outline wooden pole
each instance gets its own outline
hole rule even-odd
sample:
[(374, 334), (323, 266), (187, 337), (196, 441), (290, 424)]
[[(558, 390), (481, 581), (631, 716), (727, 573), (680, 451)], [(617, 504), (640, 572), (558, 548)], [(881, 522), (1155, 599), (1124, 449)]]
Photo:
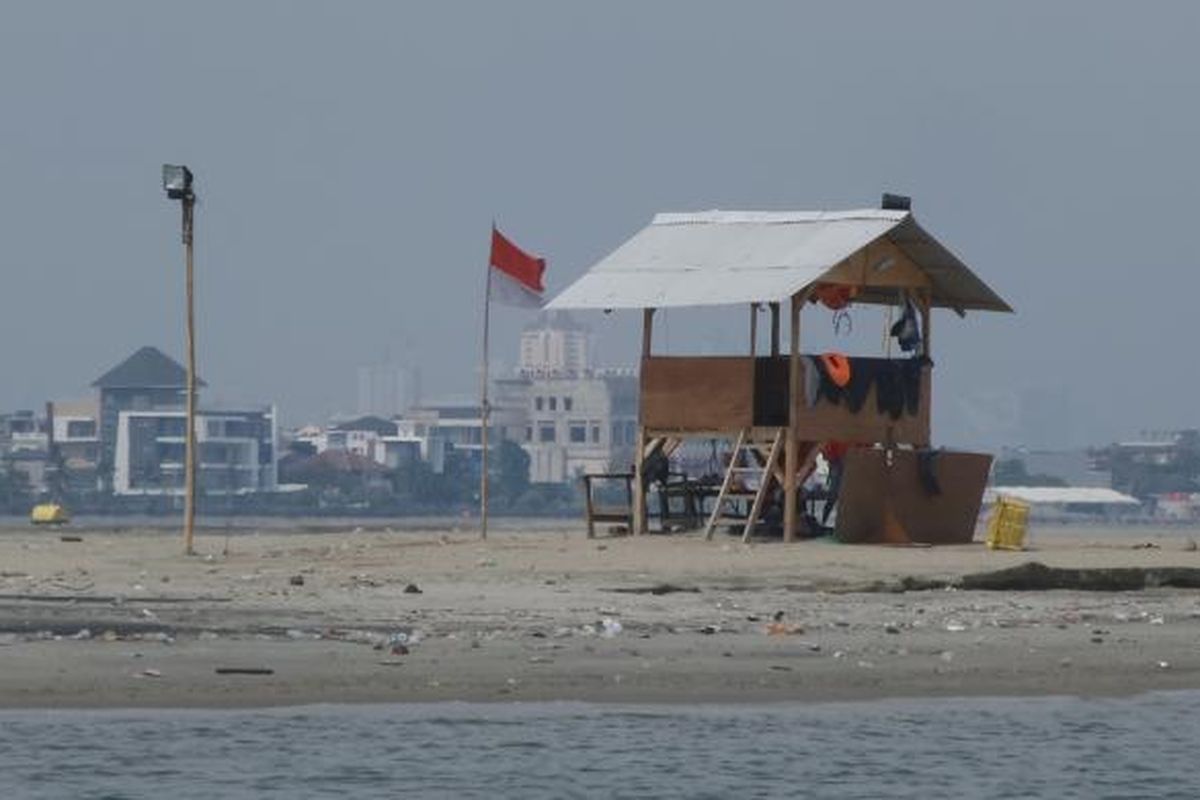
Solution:
[[(634, 464), (633, 509), (633, 534), (638, 535), (648, 532), (648, 523), (646, 511), (646, 494), (643, 476), (646, 441), (646, 430), (639, 417), (639, 423)], [(643, 313), (642, 360), (641, 366), (643, 373), (651, 355), (654, 308), (644, 308)]]
[(749, 351), (751, 359), (757, 356), (757, 319), (759, 304), (753, 301), (750, 305), (750, 347)]
[[(921, 295), (922, 337), (922, 353), (927, 359), (932, 359), (931, 340), (932, 292), (926, 292)], [(924, 445), (931, 446), (932, 432), (931, 425), (932, 403), (932, 376), (927, 383), (922, 375), (921, 381), (922, 391), (922, 403), (923, 427), (927, 435)], [(932, 367), (926, 367), (923, 369), (932, 369)]]
[(195, 434), (196, 396), (195, 337), (193, 279), (194, 271), (193, 248), (193, 226), (195, 197), (189, 192), (182, 200), (182, 221), (186, 266), (186, 345), (187, 349), (185, 467), (184, 550), (186, 555), (194, 555), (194, 526), (196, 503), (196, 469), (197, 463)]
[(771, 319), (771, 348), (770, 352), (772, 357), (778, 357), (780, 353), (780, 302), (771, 302), (769, 304)]
[(655, 308), (645, 308), (643, 314), (642, 359), (649, 358), (651, 354), (653, 319), (655, 312)]
[(921, 293), (920, 298), (921, 321), (922, 335), (922, 353), (927, 357), (931, 357), (931, 338), (930, 329), (932, 300), (931, 293)]
[(487, 277), (485, 283), (481, 376), (481, 454), (480, 517), (480, 538), (486, 541), (488, 524), (489, 484), (488, 458), (489, 452), (489, 428), (490, 408), (488, 396), (488, 376), (491, 284), (492, 280), (492, 268), (490, 263), (487, 268)]
[(784, 541), (789, 542), (795, 541), (796, 535), (798, 488), (795, 484), (798, 471), (798, 434), (797, 425), (799, 405), (802, 401), (803, 389), (801, 379), (800, 344), (800, 315), (805, 296), (798, 293), (791, 298), (790, 320), (789, 380), (787, 437), (785, 443), (784, 496)]

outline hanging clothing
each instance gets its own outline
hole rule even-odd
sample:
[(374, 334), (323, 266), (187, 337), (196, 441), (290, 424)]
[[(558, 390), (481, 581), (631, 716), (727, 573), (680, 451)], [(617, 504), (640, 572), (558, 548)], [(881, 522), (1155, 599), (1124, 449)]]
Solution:
[(937, 449), (923, 448), (917, 451), (918, 476), (923, 490), (927, 496), (939, 496), (942, 492), (936, 473), (936, 463), (941, 451)]
[(820, 375), (819, 398), (823, 399), (833, 405), (839, 405), (843, 396), (844, 392), (843, 388), (837, 384), (827, 370), (827, 366), (820, 357), (814, 357), (814, 364), (816, 365)]
[(900, 319), (893, 324), (889, 332), (891, 336), (896, 338), (902, 351), (907, 352), (912, 352), (921, 348), (922, 336), (916, 306), (906, 292), (903, 297), (903, 309)]
[(816, 405), (821, 387), (821, 371), (814, 356), (803, 356), (802, 360), (804, 375), (804, 387), (806, 405), (810, 409)]
[(901, 362), (901, 373), (900, 377), (905, 409), (909, 415), (916, 415), (920, 409), (923, 370), (927, 366), (932, 367), (933, 363), (931, 359), (926, 356), (918, 356)]
[(900, 362), (892, 361), (882, 362), (882, 368), (878, 370), (875, 383), (877, 411), (881, 414), (886, 414), (893, 420), (897, 420), (903, 415), (905, 408), (905, 398), (902, 381), (900, 379)]
[[(837, 406), (844, 400), (849, 411), (856, 414), (860, 412), (874, 388), (876, 411), (898, 421), (904, 415), (916, 415), (920, 412), (923, 368), (934, 364), (926, 355), (903, 359), (852, 358), (849, 382), (842, 388), (830, 378), (822, 359), (814, 358), (805, 365), (805, 382), (806, 400), (812, 406), (819, 398)], [(808, 383), (808, 377), (816, 375), (817, 385)]]
[(852, 413), (858, 413), (864, 405), (872, 387), (877, 386), (877, 379), (881, 370), (890, 368), (890, 361), (873, 358), (861, 358), (855, 360), (850, 384), (846, 388), (847, 406)]

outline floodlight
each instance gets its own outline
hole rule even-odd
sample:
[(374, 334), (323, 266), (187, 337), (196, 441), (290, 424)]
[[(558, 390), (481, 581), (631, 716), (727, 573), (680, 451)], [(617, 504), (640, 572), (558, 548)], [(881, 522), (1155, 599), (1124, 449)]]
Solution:
[(192, 188), (193, 176), (191, 172), (186, 166), (180, 165), (164, 164), (162, 168), (163, 187), (170, 199), (183, 199), (192, 197)]

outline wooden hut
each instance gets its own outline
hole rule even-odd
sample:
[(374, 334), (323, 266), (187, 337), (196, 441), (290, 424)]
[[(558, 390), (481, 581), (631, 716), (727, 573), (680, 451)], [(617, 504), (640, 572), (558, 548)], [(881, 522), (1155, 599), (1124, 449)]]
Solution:
[[(656, 449), (669, 451), (686, 437), (726, 438), (737, 443), (707, 529), (720, 522), (723, 504), (739, 485), (738, 470), (757, 469), (762, 473), (743, 525), (749, 537), (771, 492), (782, 490), (784, 540), (797, 538), (798, 494), (823, 442), (865, 445), (852, 452), (839, 509), (839, 535), (852, 540), (918, 539), (911, 529), (920, 527), (932, 541), (957, 539), (930, 523), (929, 507), (908, 484), (916, 479), (915, 453), (930, 445), (931, 388), (930, 309), (1012, 311), (1008, 305), (914, 219), (906, 198), (885, 196), (884, 208), (831, 212), (714, 212), (661, 214), (551, 301), (549, 309), (642, 309), (639, 440), (634, 471), (634, 530), (647, 531), (643, 464)], [(830, 384), (819, 360), (802, 351), (801, 316), (805, 306), (822, 300), (912, 306), (920, 323), (920, 347), (904, 359), (850, 359), (851, 374), (866, 376), (904, 369), (910, 386), (906, 407), (898, 416), (878, 398), (887, 381), (858, 389), (855, 404), (822, 393)], [(740, 304), (750, 307), (750, 352), (740, 356), (662, 356), (652, 350), (655, 309)], [(979, 460), (940, 470), (950, 483), (970, 471), (970, 486), (950, 489), (934, 506), (932, 517), (958, 516), (977, 513), (989, 456), (979, 477)], [(770, 352), (756, 353), (758, 310), (770, 309)], [(787, 345), (780, 343), (784, 308), (789, 318)], [(862, 476), (850, 482), (850, 471), (860, 476), (878, 472), (875, 488)], [(756, 457), (748, 462), (736, 456), (745, 449)]]

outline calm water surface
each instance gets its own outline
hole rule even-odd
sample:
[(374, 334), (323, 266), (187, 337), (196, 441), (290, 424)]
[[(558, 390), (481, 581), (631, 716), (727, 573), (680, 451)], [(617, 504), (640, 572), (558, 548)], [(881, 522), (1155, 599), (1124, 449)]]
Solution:
[(502, 705), (445, 704), (350, 707), (321, 706), (265, 711), (0, 712), (0, 796), (7, 798), (374, 798), (378, 797), (517, 798), (601, 797), (1034, 798), (1200, 798), (1200, 691), (1108, 700), (1066, 698), (902, 701), (775, 707), (711, 706), (689, 708), (551, 704)]

